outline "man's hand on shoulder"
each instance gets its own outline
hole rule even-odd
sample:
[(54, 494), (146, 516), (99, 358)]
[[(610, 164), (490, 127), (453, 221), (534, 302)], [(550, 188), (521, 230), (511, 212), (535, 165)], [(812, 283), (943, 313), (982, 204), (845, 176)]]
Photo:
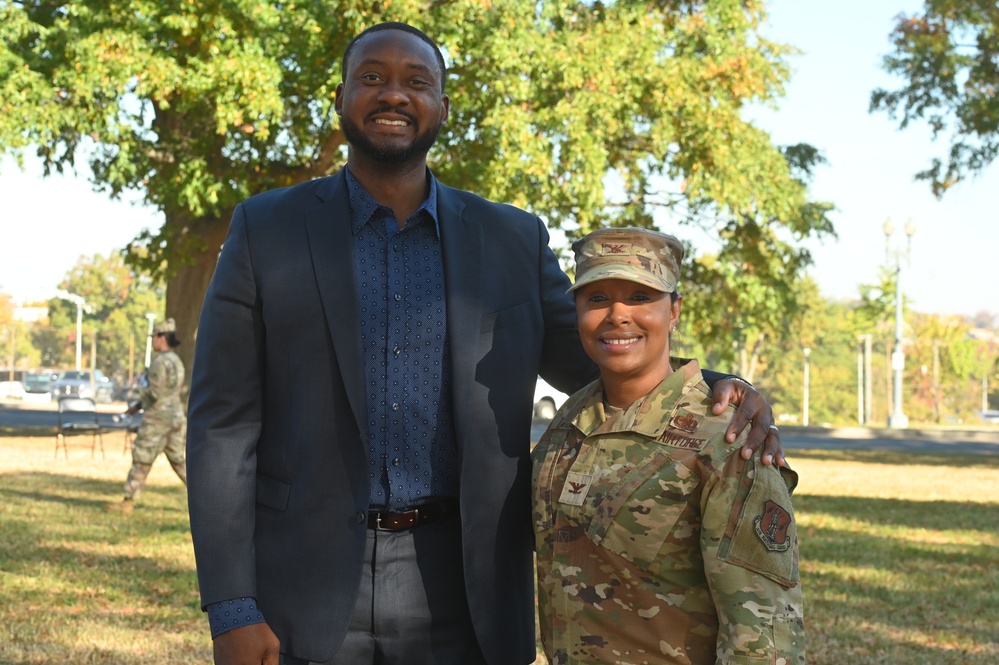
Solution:
[(778, 466), (786, 466), (783, 450), (771, 407), (757, 390), (746, 382), (732, 379), (723, 379), (715, 383), (712, 392), (712, 412), (716, 415), (721, 414), (730, 403), (738, 406), (726, 433), (726, 440), (733, 443), (747, 425), (752, 425), (747, 440), (742, 449), (741, 454), (744, 459), (749, 459), (756, 450), (763, 446), (762, 463), (770, 466), (775, 460)]
[(280, 642), (274, 633), (266, 623), (256, 623), (231, 630), (217, 636), (213, 642), (214, 661), (216, 665), (279, 665), (279, 654)]

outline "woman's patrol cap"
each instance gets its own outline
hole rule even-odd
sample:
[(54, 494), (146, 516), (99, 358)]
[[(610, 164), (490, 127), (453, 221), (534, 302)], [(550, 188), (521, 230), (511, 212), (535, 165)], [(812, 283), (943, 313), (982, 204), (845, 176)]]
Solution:
[(153, 335), (163, 335), (176, 332), (175, 320), (173, 318), (169, 318), (156, 323), (153, 329)]
[(576, 281), (567, 293), (593, 282), (606, 279), (621, 279), (645, 285), (662, 292), (670, 293), (676, 290), (684, 251), (681, 242), (674, 236), (643, 228), (608, 228), (594, 231), (573, 243), (576, 263)]

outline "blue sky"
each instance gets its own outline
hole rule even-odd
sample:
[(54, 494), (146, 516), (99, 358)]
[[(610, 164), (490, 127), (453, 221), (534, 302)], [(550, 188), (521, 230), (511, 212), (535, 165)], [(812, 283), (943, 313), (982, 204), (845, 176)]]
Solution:
[(882, 227), (887, 217), (897, 226), (893, 247), (904, 247), (902, 228), (908, 218), (915, 223), (909, 266), (902, 274), (903, 290), (917, 312), (971, 315), (983, 310), (999, 314), (999, 297), (991, 287), (996, 281), (992, 271), (999, 240), (995, 200), (999, 189), (999, 164), (994, 164), (978, 177), (954, 187), (937, 201), (926, 183), (914, 181), (914, 174), (929, 165), (931, 158), (945, 156), (948, 146), (943, 140), (934, 142), (926, 126), (912, 126), (901, 132), (885, 113), (868, 114), (870, 92), (877, 87), (895, 88), (898, 83), (881, 69), (881, 58), (890, 51), (889, 34), (898, 13), (914, 14), (923, 3), (910, 0), (842, 0), (836, 4), (779, 0), (771, 3), (767, 32), (772, 39), (795, 45), (804, 52), (792, 60), (793, 73), (778, 112), (759, 112), (758, 121), (780, 144), (811, 143), (822, 151), (829, 163), (819, 168), (812, 189), (817, 198), (833, 202), (838, 210), (832, 215), (839, 239), (809, 244), (815, 263), (811, 271), (825, 296), (839, 298), (857, 297), (859, 284), (877, 282), (877, 266), (885, 264), (885, 239)]
[[(947, 150), (946, 142), (933, 142), (927, 129), (919, 125), (900, 132), (886, 114), (868, 114), (870, 92), (877, 87), (892, 87), (893, 81), (879, 66), (890, 47), (888, 36), (898, 12), (914, 13), (922, 4), (911, 0), (846, 0), (830, 3), (777, 0), (769, 4), (769, 20), (763, 31), (773, 40), (797, 46), (803, 53), (791, 59), (792, 76), (778, 110), (754, 110), (751, 116), (781, 144), (810, 143), (822, 151), (829, 163), (818, 168), (812, 189), (816, 198), (831, 201), (837, 209), (832, 216), (839, 238), (807, 243), (815, 261), (811, 271), (825, 297), (856, 298), (860, 284), (877, 282), (877, 268), (885, 262), (884, 220), (891, 217), (900, 229), (910, 217), (916, 225), (909, 266), (903, 274), (903, 288), (917, 312), (971, 315), (983, 310), (999, 314), (999, 295), (994, 294), (991, 268), (999, 243), (995, 198), (999, 188), (999, 165), (994, 165), (976, 178), (958, 186), (937, 201), (925, 183), (914, 182), (913, 175)], [(21, 173), (9, 159), (0, 164), (0, 248), (0, 292), (12, 293), (17, 301), (50, 298), (56, 286), (81, 255), (108, 254), (126, 245), (141, 229), (158, 227), (162, 220), (157, 213), (126, 202), (114, 202), (93, 191), (85, 178), (60, 177), (42, 178), (37, 167)], [(904, 235), (897, 231), (893, 246), (903, 246)]]

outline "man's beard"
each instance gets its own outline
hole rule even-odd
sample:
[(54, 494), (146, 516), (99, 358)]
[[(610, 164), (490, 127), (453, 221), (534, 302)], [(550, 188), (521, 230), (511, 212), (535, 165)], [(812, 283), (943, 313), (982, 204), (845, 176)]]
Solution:
[(358, 126), (345, 116), (341, 116), (341, 128), (348, 143), (351, 147), (374, 161), (386, 164), (399, 165), (405, 164), (417, 158), (423, 159), (434, 144), (441, 130), (443, 122), (439, 122), (424, 132), (417, 135), (409, 145), (398, 146), (394, 145), (376, 146), (363, 132)]

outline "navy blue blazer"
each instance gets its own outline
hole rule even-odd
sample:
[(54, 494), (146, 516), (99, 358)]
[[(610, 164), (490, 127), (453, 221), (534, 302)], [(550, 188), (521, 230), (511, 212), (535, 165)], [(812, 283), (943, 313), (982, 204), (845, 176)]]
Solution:
[[(343, 641), (359, 587), (369, 498), (365, 406), (347, 188), (343, 173), (252, 197), (237, 207), (204, 303), (197, 334), (188, 426), (188, 477), (191, 526), (203, 604), (252, 595), (282, 643), (282, 652), (321, 663), (330, 658)], [(438, 200), (446, 289), (455, 429), (461, 460), (461, 513), (467, 593), (477, 637), (490, 663), (530, 663), (535, 653), (529, 447), (534, 383), (538, 375), (569, 394), (593, 379), (597, 372), (580, 347), (572, 298), (564, 293), (570, 284), (549, 247), (547, 230), (537, 216), (441, 185)]]

